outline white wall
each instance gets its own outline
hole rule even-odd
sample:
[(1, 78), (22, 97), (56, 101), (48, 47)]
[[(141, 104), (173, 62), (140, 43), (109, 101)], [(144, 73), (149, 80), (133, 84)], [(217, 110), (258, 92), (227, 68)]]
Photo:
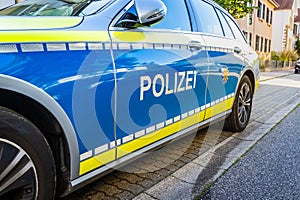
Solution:
[(13, 4), (15, 3), (15, 0), (0, 0), (0, 9)]
[[(283, 51), (283, 44), (284, 30), (287, 24), (288, 26), (289, 24), (290, 17), (291, 15), (291, 11), (289, 10), (278, 10), (280, 11), (275, 11), (273, 14), (273, 20), (272, 39), (272, 50), (275, 51)], [(290, 30), (289, 33), (287, 34), (290, 34)]]

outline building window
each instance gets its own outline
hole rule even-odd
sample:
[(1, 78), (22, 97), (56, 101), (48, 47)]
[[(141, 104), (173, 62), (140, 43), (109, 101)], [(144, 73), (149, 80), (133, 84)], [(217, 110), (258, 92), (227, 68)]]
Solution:
[(243, 31), (244, 37), (245, 35), (246, 40), (248, 40), (248, 33), (245, 31)]
[(265, 19), (265, 4), (263, 4), (262, 7), (262, 19)]
[(249, 45), (252, 46), (252, 33), (250, 31), (249, 36)]
[(260, 1), (258, 1), (257, 17), (260, 18), (261, 18), (261, 9), (262, 5)]
[(264, 48), (264, 52), (268, 52), (268, 44), (269, 42), (267, 38), (265, 38)]
[(249, 14), (248, 24), (251, 25), (253, 24), (253, 11), (250, 13)]
[(298, 31), (298, 25), (296, 24), (294, 24), (293, 30), (293, 34), (297, 35)]
[(261, 39), (260, 44), (260, 51), (263, 52), (263, 46), (264, 38), (263, 37), (259, 38)]
[(272, 24), (272, 21), (273, 13), (274, 12), (270, 11), (270, 18), (269, 23)]
[(271, 52), (271, 40), (269, 40), (268, 51), (269, 52)]
[(266, 15), (266, 22), (269, 23), (270, 19), (269, 20), (270, 16), (270, 12), (269, 8), (267, 8)]
[(256, 34), (255, 48), (256, 51), (259, 51), (259, 49), (260, 37), (257, 35)]

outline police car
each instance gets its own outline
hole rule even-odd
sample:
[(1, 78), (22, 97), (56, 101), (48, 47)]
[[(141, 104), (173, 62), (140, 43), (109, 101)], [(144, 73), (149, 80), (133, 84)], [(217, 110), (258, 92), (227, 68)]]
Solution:
[(0, 199), (52, 199), (56, 196), (63, 196), (99, 177), (112, 168), (156, 147), (218, 119), (226, 117), (224, 129), (232, 131), (242, 131), (247, 126), (251, 111), (253, 95), (258, 85), (259, 77), (258, 58), (256, 53), (250, 48), (235, 21), (223, 8), (208, 0), (38, 0), (28, 0), (1, 10), (0, 15), (0, 190)]

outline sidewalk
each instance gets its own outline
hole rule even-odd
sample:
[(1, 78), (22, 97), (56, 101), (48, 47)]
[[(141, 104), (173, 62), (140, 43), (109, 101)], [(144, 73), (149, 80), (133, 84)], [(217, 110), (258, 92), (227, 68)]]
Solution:
[(289, 69), (287, 70), (278, 71), (266, 72), (260, 72), (260, 81), (264, 81), (275, 78), (279, 77), (283, 77), (294, 73), (294, 69)]
[(245, 156), (241, 158), (239, 162), (228, 170), (222, 177), (220, 177), (201, 199), (207, 200), (210, 199), (300, 199), (300, 137), (299, 133), (300, 125), (298, 121), (300, 114), (300, 106), (294, 111), (278, 125), (268, 134), (257, 143)]

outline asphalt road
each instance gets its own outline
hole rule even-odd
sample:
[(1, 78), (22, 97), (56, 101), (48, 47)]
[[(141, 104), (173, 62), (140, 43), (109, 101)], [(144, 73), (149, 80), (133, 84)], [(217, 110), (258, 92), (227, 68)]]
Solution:
[(239, 162), (228, 170), (223, 176), (219, 178), (202, 198), (203, 199), (286, 199), (300, 199), (300, 125), (299, 121), (300, 117), (300, 106), (294, 111), (269, 133), (252, 148), (245, 156), (241, 158)]
[[(199, 198), (204, 191), (221, 176), (234, 166), (236, 161), (243, 155), (262, 138), (300, 103), (300, 75), (295, 75), (291, 69), (290, 71), (263, 73), (261, 78), (262, 82), (254, 98), (252, 113), (249, 124), (245, 131), (238, 133), (234, 133), (222, 131), (222, 123), (210, 127), (170, 143), (162, 148), (145, 155), (123, 167), (117, 169), (109, 174), (73, 193), (64, 199), (69, 200), (104, 199), (164, 199), (192, 199)], [(260, 171), (254, 164), (250, 171)], [(205, 197), (214, 199), (212, 195)], [(277, 182), (279, 185), (285, 183)], [(282, 166), (277, 162), (278, 167)]]

